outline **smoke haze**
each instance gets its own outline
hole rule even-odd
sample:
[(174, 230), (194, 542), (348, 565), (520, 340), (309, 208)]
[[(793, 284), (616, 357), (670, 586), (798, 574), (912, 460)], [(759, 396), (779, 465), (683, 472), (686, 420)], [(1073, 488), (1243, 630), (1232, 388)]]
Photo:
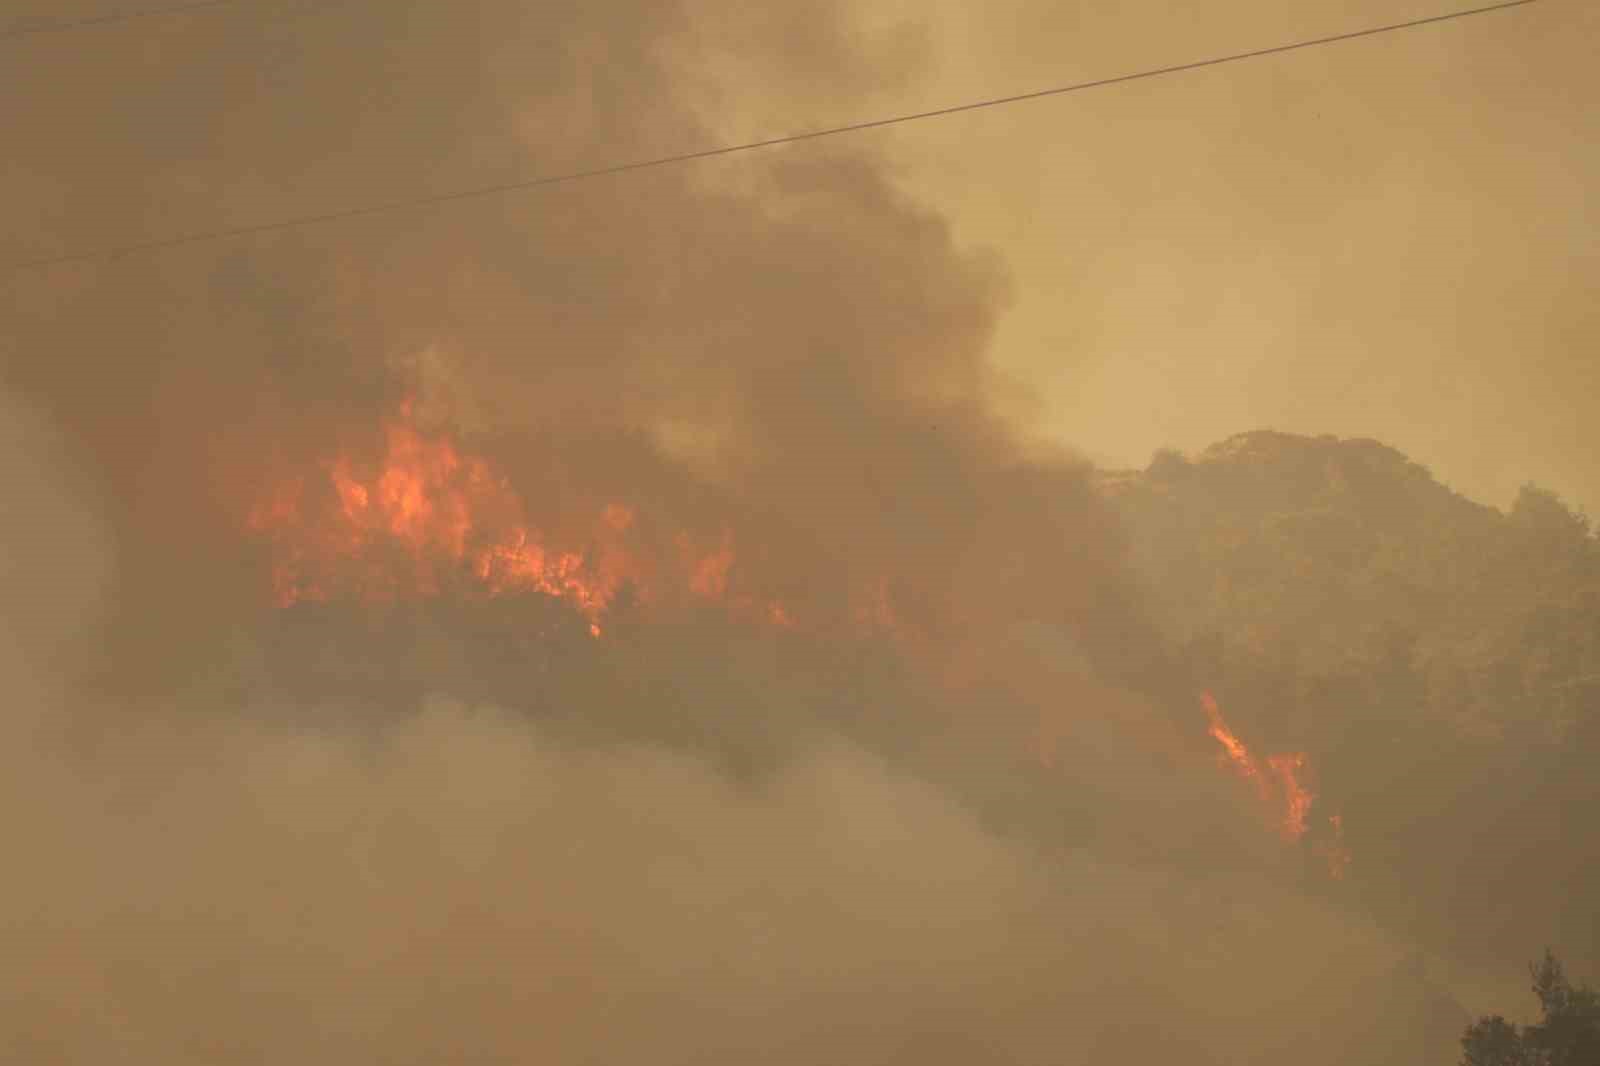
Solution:
[[(751, 779), (670, 741), (580, 740), (518, 714), (437, 698), (391, 711), (375, 731), (328, 708), (315, 728), (266, 707), (191, 706), (95, 722), (91, 743), (56, 680), (11, 662), (4, 743), (7, 949), (1, 1022), (19, 1061), (247, 1062), (294, 1056), (312, 1062), (500, 1061), (534, 1055), (561, 1061), (736, 1061), (756, 1054), (773, 1061), (968, 1062), (1159, 1061), (1176, 1052), (1214, 1062), (1294, 1050), (1304, 1062), (1338, 1062), (1349, 1053), (1316, 1033), (1369, 1011), (1362, 987), (1386, 979), (1398, 950), (1369, 925), (1246, 872), (1141, 868), (1080, 849), (1053, 852), (996, 830), (945, 788), (835, 735), (790, 742), (780, 767)], [(6, 602), (51, 604), (51, 612), (6, 613), (30, 655), (63, 654), (91, 628), (109, 548), (91, 513), (62, 485), (61, 447), (35, 424), (7, 441), (6, 470), (28, 520), (7, 536), (6, 557), (26, 565), (10, 576)], [(1139, 788), (1206, 794), (1144, 772), (1125, 761)], [(766, 678), (761, 704), (797, 697), (779, 676)], [(729, 704), (702, 713), (728, 719), (763, 709)], [(1137, 819), (1121, 806), (1104, 817), (1128, 825)]]
[[(1121, 531), (1082, 458), (1025, 428), (989, 353), (1015, 285), (998, 256), (965, 246), (869, 139), (291, 230), (19, 278), (5, 328), (4, 734), (0, 739), (6, 961), (0, 965), (0, 1040), (26, 1062), (737, 1062), (941, 1063), (1403, 1061), (1449, 1052), (1463, 1009), (1396, 969), (1417, 950), (1327, 888), (1303, 853), (1284, 848), (1214, 766), (1194, 683), (1149, 616)], [(675, 3), (404, 2), (230, 10), (38, 41), (7, 72), (35, 100), (15, 121), (0, 187), (10, 259), (396, 199), (705, 146), (758, 101), (804, 91), (811, 107), (892, 96), (929, 74), (937, 43), (901, 22), (808, 1), (775, 20)], [(542, 595), (272, 603), (276, 544), (251, 533), (251, 515), (285, 478), (307, 478), (334, 508), (329, 463), (382, 464), (386, 428), (405, 410), (426, 440), (450, 440), (505, 475), (530, 523), (553, 543), (588, 546), (607, 507), (625, 505), (640, 552), (730, 550), (726, 586), (794, 616), (795, 626), (754, 626), (728, 609), (617, 597), (596, 640), (572, 604)]]

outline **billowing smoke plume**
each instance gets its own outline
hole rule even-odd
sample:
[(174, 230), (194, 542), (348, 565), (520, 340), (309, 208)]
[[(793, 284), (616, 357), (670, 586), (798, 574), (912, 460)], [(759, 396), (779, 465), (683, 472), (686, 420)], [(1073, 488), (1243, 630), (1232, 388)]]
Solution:
[[(1144, 622), (1116, 527), (1075, 461), (1018, 438), (993, 408), (984, 348), (1006, 295), (998, 265), (958, 246), (935, 212), (906, 200), (866, 144), (809, 148), (221, 243), (28, 281), (4, 369), (30, 411), (5, 447), (20, 524), (7, 530), (5, 624), (23, 635), (6, 665), (4, 910), (11, 916), (0, 1025), (28, 1061), (237, 1062), (587, 1061), (984, 1062), (1345, 1061), (1384, 1027), (1394, 949), (1361, 923), (1293, 895), (1281, 848), (1255, 833), (1207, 762), (1193, 693)], [(427, 1), (181, 21), (130, 52), (109, 35), (55, 58), (54, 78), (120, 94), (118, 117), (137, 137), (56, 147), (79, 99), (41, 105), (22, 124), (37, 182), (62, 189), (61, 240), (81, 240), (323, 209), (705, 145), (705, 101), (709, 46), (760, 57), (763, 85), (865, 86), (883, 47), (825, 4), (797, 5), (803, 50), (747, 21), (661, 3), (438, 5)], [(682, 543), (729, 551), (717, 578), (781, 609), (792, 626), (618, 596), (595, 611), (555, 594), (456, 596), (430, 578), (397, 596), (282, 595), (283, 541), (259, 535), (263, 501), (300, 478), (296, 507), (354, 506), (330, 472), (374, 470), (400, 412), (417, 434), (479, 456), (551, 544), (586, 545), (609, 508), (662, 557)], [(136, 190), (101, 183), (154, 151), (160, 159)]]
[[(733, 580), (795, 616), (837, 624), (869, 607), (918, 640), (924, 668), (971, 690), (1000, 686), (1027, 706), (1025, 730), (1067, 698), (1033, 652), (1018, 656), (1019, 627), (1040, 627), (1115, 684), (1138, 686), (1167, 714), (1193, 715), (1193, 692), (1167, 668), (1122, 569), (1120, 536), (1075, 461), (1021, 443), (991, 409), (985, 344), (1003, 303), (1005, 279), (990, 259), (957, 248), (939, 216), (904, 199), (866, 145), (840, 145), (587, 183), (207, 247), (51, 279), (20, 321), (11, 375), (68, 426), (112, 501), (126, 561), (99, 671), (110, 692), (156, 695), (208, 671), (254, 628), (274, 563), (271, 544), (246, 535), (252, 514), (287, 480), (319, 480), (335, 455), (371, 465), (383, 448), (384, 423), (409, 402), (423, 430), (453, 434), (507, 475), (533, 526), (557, 542), (580, 544), (611, 506), (636, 516), (639, 537), (730, 548)], [(286, 16), (263, 23), (183, 22), (160, 42), (178, 55), (231, 55), (206, 94), (173, 95), (156, 86), (121, 105), (125, 115), (159, 117), (175, 144), (148, 196), (198, 180), (213, 188), (306, 187), (314, 178), (368, 202), (391, 190), (463, 184), (467, 158), (488, 152), (472, 175), (550, 171), (707, 142), (689, 100), (703, 97), (694, 49), (717, 20), (659, 5), (610, 4), (528, 12), (495, 2), (442, 12), (425, 3)], [(828, 70), (869, 71), (879, 41), (855, 41), (841, 14), (819, 4), (803, 19), (811, 49), (798, 55), (740, 19), (730, 24), (742, 53), (768, 56), (768, 87)], [(262, 194), (227, 210), (283, 214), (298, 194)], [(71, 204), (105, 193), (91, 176), (62, 181)], [(73, 160), (73, 175), (111, 172), (114, 159)], [(232, 161), (243, 157), (273, 176), (243, 181)], [(254, 92), (262, 69), (274, 71), (274, 94)], [(394, 95), (390, 108), (372, 107), (374, 85)], [(416, 60), (411, 76), (396, 78), (400, 56)], [(493, 130), (493, 152), (467, 134)]]

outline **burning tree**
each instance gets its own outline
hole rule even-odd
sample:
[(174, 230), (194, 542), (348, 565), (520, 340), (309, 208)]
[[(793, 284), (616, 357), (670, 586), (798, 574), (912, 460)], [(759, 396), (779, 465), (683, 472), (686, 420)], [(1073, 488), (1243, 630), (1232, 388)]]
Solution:
[[(1264, 808), (1270, 812), (1280, 834), (1287, 843), (1299, 842), (1307, 834), (1309, 813), (1316, 797), (1302, 779), (1308, 762), (1304, 752), (1274, 754), (1261, 761), (1229, 726), (1212, 694), (1205, 691), (1200, 698), (1209, 723), (1208, 733), (1221, 747), (1219, 762), (1239, 777), (1253, 785)], [(1350, 854), (1344, 842), (1342, 814), (1333, 814), (1328, 817), (1331, 836), (1317, 843), (1316, 851), (1326, 863), (1330, 874), (1336, 879), (1342, 878), (1350, 863)]]

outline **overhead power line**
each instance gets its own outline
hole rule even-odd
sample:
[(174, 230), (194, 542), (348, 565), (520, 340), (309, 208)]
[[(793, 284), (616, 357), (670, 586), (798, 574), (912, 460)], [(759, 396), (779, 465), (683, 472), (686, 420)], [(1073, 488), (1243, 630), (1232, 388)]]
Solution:
[(48, 23), (0, 32), (0, 41), (62, 32), (165, 15), (172, 15), (202, 9), (233, 5), (240, 0), (191, 0), (191, 2), (160, 7)]
[(1528, 5), (1537, 0), (1505, 0), (1505, 2), (1200, 60), (1023, 93), (758, 140), (498, 184), (240, 226), (211, 230), (105, 249), (32, 260), (12, 265), (16, 272), (179, 247), (190, 244), (313, 225), (408, 209), (476, 199), (683, 163), (984, 109), (1159, 77), (1436, 24)]

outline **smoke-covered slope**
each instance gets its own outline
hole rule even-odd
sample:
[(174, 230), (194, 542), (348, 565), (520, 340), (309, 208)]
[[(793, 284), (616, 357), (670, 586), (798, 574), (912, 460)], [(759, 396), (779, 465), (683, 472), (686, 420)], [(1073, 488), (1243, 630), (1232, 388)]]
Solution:
[(1469, 501), (1435, 481), (1426, 469), (1379, 442), (1256, 432), (1231, 437), (1190, 459), (1165, 451), (1141, 472), (1102, 473), (1098, 483), (1125, 518), (1149, 601), (1204, 683), (1216, 688), (1240, 729), (1269, 743), (1312, 752), (1326, 799), (1341, 806), (1361, 875), (1352, 882), (1397, 923), (1419, 925), (1463, 953), (1533, 951), (1544, 942), (1566, 945), (1592, 967), (1598, 938), (1592, 902), (1600, 888), (1593, 814), (1600, 798), (1592, 768), (1600, 757), (1600, 548), (1584, 520), (1548, 493), (1528, 486), (1507, 513)]

